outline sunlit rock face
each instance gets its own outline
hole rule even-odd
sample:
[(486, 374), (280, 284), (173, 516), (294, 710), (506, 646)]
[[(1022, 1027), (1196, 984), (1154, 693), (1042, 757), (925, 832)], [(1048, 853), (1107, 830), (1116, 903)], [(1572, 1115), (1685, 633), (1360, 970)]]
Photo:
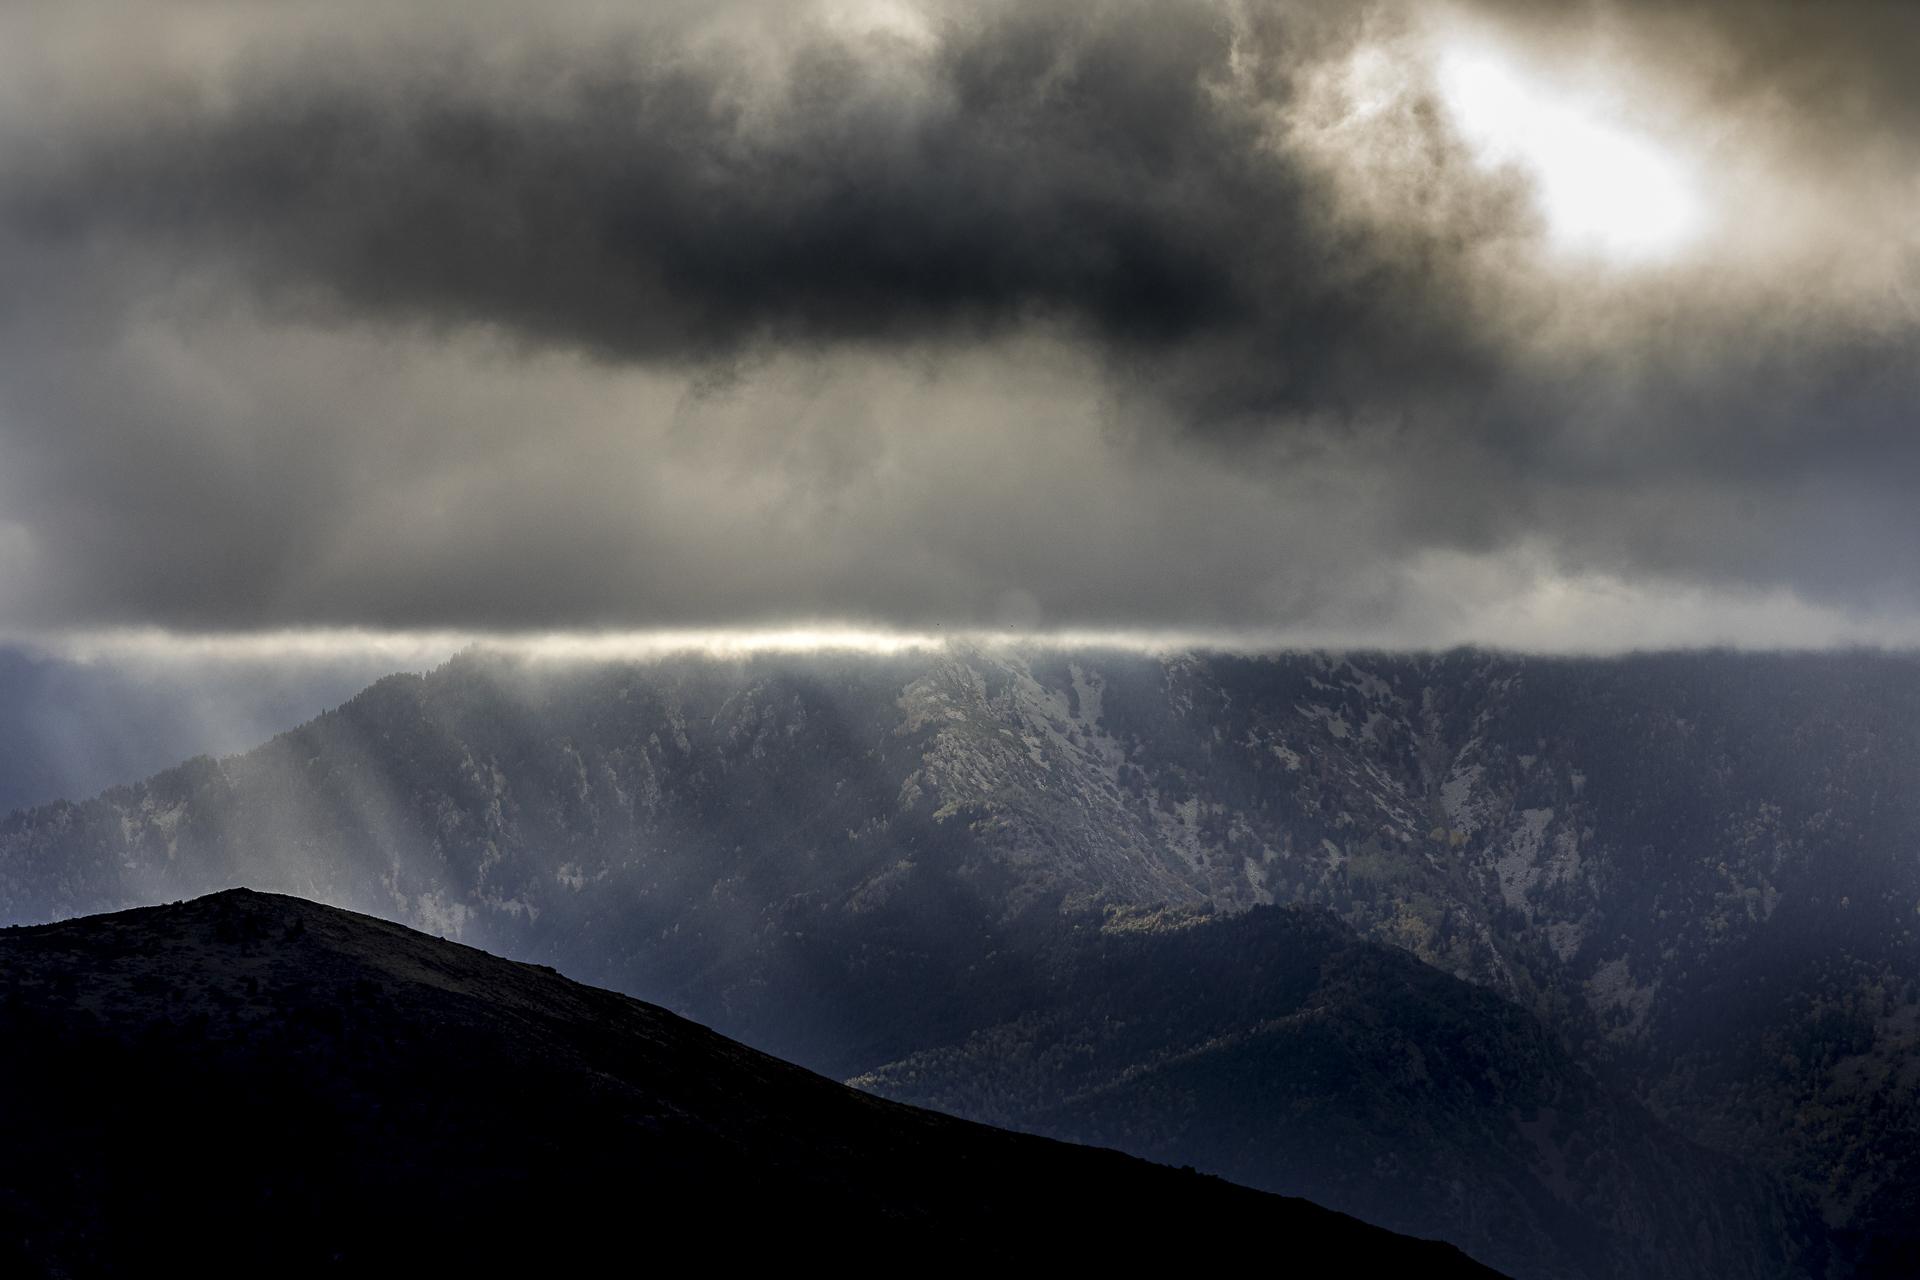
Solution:
[(1121, 906), (1236, 912), (1264, 902), (1327, 907), (1355, 929), (1528, 1006), (1693, 1136), (1805, 1179), (1841, 1225), (1891, 1221), (1919, 1178), (1908, 1141), (1916, 1082), (1897, 1066), (1914, 1043), (1920, 819), (1920, 665), (1901, 657), (1696, 655), (1585, 662), (1488, 656), (1255, 658), (954, 647), (886, 656), (811, 654), (581, 666), (466, 656), (424, 677), (396, 677), (247, 755), (199, 761), (90, 801), (18, 814), (0, 829), (0, 902), (16, 921), (180, 896), (242, 881), (361, 908), (649, 996), (766, 1046), (848, 1075), (1019, 1014), (1048, 989), (1047, 939), (1074, 914)]

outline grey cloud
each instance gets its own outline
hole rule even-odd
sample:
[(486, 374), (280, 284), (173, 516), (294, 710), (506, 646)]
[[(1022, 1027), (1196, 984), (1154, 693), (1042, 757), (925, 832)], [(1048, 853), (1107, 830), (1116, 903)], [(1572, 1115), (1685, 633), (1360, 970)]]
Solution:
[[(108, 125), (10, 177), (4, 207), (21, 245), (130, 237), (233, 271), (283, 305), (445, 326), (485, 325), (614, 360), (724, 363), (765, 351), (989, 338), (1035, 324), (1055, 324), (1098, 344), (1120, 368), (1176, 352), (1196, 359), (1183, 412), (1204, 417), (1358, 404), (1488, 371), (1495, 355), (1483, 335), (1456, 322), (1454, 243), (1395, 229), (1341, 225), (1313, 177), (1265, 134), (1287, 103), (1291, 67), (1339, 52), (1357, 28), (1304, 8), (1297, 19), (1234, 22), (1227, 6), (1190, 0), (1110, 3), (993, 4), (940, 10), (934, 47), (884, 49), (824, 33), (803, 34), (755, 78), (719, 49), (653, 27), (595, 51), (538, 49), (505, 57), (462, 39), (262, 64), (236, 77), (225, 105), (174, 107)], [(1492, 226), (1513, 212), (1494, 192), (1480, 211)]]
[[(1873, 156), (1916, 158), (1894, 121), (1911, 108), (1887, 46), (1906, 20), (1889, 8), (1478, 4), (1521, 47), (1558, 57), (1597, 29), (1675, 87), (1675, 108), (1769, 148), (1764, 175), (1819, 174), (1835, 194), (1811, 218), (1820, 233), (1802, 256), (1744, 258), (1708, 245), (1697, 263), (1635, 280), (1530, 271), (1540, 232), (1524, 178), (1473, 164), (1414, 68), (1381, 157), (1302, 132), (1328, 69), (1371, 40), (1403, 50), (1417, 5), (1067, 3), (941, 7), (923, 36), (836, 28), (811, 10), (563, 8), (531, 27), (516, 6), (175, 6), (208, 22), (185, 69), (116, 45), (108, 74), (82, 55), (0, 121), (0, 628), (153, 625), (511, 628), (775, 622), (821, 616), (914, 626), (991, 623), (1009, 612), (1048, 626), (1298, 628), (1405, 642), (1499, 639), (1501, 609), (1562, 577), (1621, 583), (1645, 611), (1679, 592), (1788, 593), (1797, 609), (1916, 610), (1920, 286), (1866, 298), (1852, 282), (1882, 231), (1819, 223), (1865, 183), (1863, 207), (1895, 188), (1848, 140), (1871, 134)], [(1399, 165), (1384, 215), (1342, 188), (1342, 166)]]
[(1689, 0), (1681, 5), (1658, 0), (1563, 0), (1548, 5), (1521, 0), (1475, 0), (1470, 7), (1519, 32), (1534, 44), (1575, 56), (1593, 36), (1628, 45), (1635, 56), (1661, 61), (1690, 81), (1695, 98), (1741, 111), (1768, 111), (1771, 124), (1793, 123), (1802, 139), (1838, 144), (1847, 153), (1872, 145), (1882, 132), (1899, 133), (1920, 109), (1920, 93), (1913, 84), (1911, 51), (1920, 40), (1920, 11), (1897, 0), (1832, 0), (1816, 5), (1793, 0)]

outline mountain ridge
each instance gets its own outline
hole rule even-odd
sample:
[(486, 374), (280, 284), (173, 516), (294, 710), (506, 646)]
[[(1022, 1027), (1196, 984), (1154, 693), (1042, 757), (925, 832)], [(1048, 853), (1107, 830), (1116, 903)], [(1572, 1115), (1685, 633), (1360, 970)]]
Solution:
[(1920, 664), (1903, 655), (1668, 654), (1599, 661), (1494, 655), (1167, 655), (957, 648), (877, 658), (813, 655), (563, 668), (470, 654), (424, 677), (397, 677), (249, 755), (196, 764), (89, 801), (0, 820), (0, 914), (13, 918), (177, 896), (241, 875), (483, 943), (686, 1009), (746, 1039), (844, 1079), (963, 1036), (1046, 1000), (1045, 944), (1068, 915), (1107, 906), (1241, 911), (1267, 901), (1326, 907), (1363, 935), (1508, 996), (1546, 1021), (1579, 1058), (1692, 1140), (1763, 1166), (1821, 1199), (1834, 1229), (1898, 1239), (1920, 1185), (1920, 1085), (1900, 1068), (1920, 1047), (1914, 967), (1920, 824)]

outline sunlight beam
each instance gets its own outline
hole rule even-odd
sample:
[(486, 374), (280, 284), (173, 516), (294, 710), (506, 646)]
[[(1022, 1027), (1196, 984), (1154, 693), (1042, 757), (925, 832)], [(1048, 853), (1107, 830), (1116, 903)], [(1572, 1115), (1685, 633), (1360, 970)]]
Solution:
[(1490, 169), (1518, 166), (1530, 178), (1553, 245), (1562, 252), (1625, 264), (1669, 259), (1696, 239), (1705, 227), (1705, 212), (1697, 184), (1679, 155), (1610, 117), (1605, 104), (1590, 96), (1566, 92), (1524, 73), (1498, 54), (1482, 46), (1458, 45), (1443, 50), (1438, 63), (1438, 86), (1447, 111), (1480, 165)]

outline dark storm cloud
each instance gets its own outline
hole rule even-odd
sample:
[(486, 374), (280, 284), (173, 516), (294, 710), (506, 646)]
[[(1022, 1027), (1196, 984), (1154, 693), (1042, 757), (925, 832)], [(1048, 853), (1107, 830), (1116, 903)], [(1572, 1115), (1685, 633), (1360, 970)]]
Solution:
[(1327, 8), (1237, 22), (1217, 3), (994, 3), (939, 11), (930, 49), (803, 31), (774, 62), (743, 65), (737, 46), (697, 47), (672, 28), (643, 29), (613, 47), (498, 53), (460, 40), (268, 64), (243, 76), (219, 108), (157, 106), (18, 171), (7, 186), (8, 223), (24, 242), (123, 236), (165, 243), (240, 273), (280, 303), (452, 326), (481, 324), (614, 360), (726, 362), (761, 351), (992, 337), (1035, 322), (1063, 325), (1123, 363), (1168, 352), (1209, 352), (1190, 410), (1325, 408), (1469, 377), (1493, 358), (1480, 334), (1459, 322), (1456, 244), (1516, 216), (1499, 191), (1443, 236), (1341, 224), (1312, 174), (1268, 136), (1289, 103), (1294, 68), (1338, 53), (1359, 29)]
[[(247, 5), (40, 8), (0, 54), (0, 628), (302, 626), (564, 628), (853, 618), (878, 623), (1302, 628), (1394, 642), (1515, 639), (1578, 644), (1610, 608), (1651, 635), (1724, 637), (1689, 591), (1786, 602), (1771, 635), (1827, 635), (1806, 610), (1900, 620), (1920, 611), (1920, 239), (1913, 228), (1911, 9), (1892, 5), (1203, 3), (1202, 0), (903, 6)], [(1494, 36), (1548, 81), (1571, 83), (1595, 48), (1624, 70), (1630, 115), (1701, 142), (1718, 219), (1672, 264), (1642, 271), (1554, 259), (1533, 175), (1478, 159), (1442, 101), (1425, 57), (1455, 29)], [(1372, 49), (1393, 72), (1381, 103), (1342, 77)], [(1706, 618), (1707, 631), (1660, 630), (1663, 617)]]

